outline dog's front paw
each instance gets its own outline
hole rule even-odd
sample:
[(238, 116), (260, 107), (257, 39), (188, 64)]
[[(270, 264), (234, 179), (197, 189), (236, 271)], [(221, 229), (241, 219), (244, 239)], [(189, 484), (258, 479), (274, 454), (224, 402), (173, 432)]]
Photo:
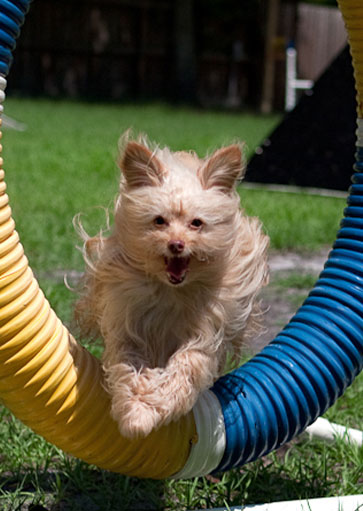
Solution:
[(128, 400), (120, 406), (114, 403), (112, 406), (111, 414), (118, 424), (120, 432), (123, 436), (132, 439), (140, 438), (148, 436), (153, 429), (157, 428), (160, 424), (161, 419), (160, 415), (155, 408), (139, 399), (134, 398)]

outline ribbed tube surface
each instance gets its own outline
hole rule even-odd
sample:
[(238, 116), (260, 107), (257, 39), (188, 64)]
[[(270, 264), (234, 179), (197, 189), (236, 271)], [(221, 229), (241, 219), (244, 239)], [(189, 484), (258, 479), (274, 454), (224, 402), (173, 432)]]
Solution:
[[(334, 248), (318, 281), (304, 304), (281, 333), (259, 354), (238, 370), (219, 380), (212, 390), (216, 393), (223, 407), (225, 421), (227, 444), (224, 457), (218, 469), (225, 470), (253, 460), (280, 446), (301, 432), (327, 410), (343, 392), (362, 368), (363, 337), (363, 254), (357, 251), (357, 242), (363, 247), (363, 230), (356, 227), (356, 218), (346, 217)], [(358, 178), (363, 180), (361, 173)]]
[(361, 0), (337, 0), (346, 25), (354, 67), (354, 72), (357, 94), (357, 104), (358, 118), (363, 118), (363, 4)]
[(16, 40), (20, 33), (20, 28), (23, 23), (30, 4), (32, 0), (0, 0), (0, 74), (6, 76), (8, 73), (13, 59), (12, 54), (16, 44)]

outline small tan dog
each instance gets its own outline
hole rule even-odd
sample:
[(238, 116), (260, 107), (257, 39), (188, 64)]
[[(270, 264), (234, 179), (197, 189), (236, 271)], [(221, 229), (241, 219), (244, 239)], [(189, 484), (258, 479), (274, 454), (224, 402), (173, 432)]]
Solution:
[(224, 370), (228, 352), (238, 361), (245, 340), (253, 331), (257, 313), (256, 294), (267, 281), (267, 257), (268, 237), (264, 235), (258, 219), (246, 217), (240, 209), (239, 197), (235, 189), (236, 180), (244, 175), (242, 148), (237, 144), (219, 149), (206, 159), (200, 159), (192, 152), (172, 152), (166, 148), (153, 147), (143, 137), (133, 140), (124, 135), (120, 155), (121, 183), (114, 214), (114, 226), (111, 235), (85, 239), (84, 252), (87, 265), (83, 293), (76, 305), (76, 318), (84, 334), (102, 335), (105, 347), (103, 361), (107, 387), (112, 399), (112, 416), (118, 423), (121, 434), (130, 438), (148, 435), (153, 429), (177, 419), (191, 410), (200, 392), (211, 386)]

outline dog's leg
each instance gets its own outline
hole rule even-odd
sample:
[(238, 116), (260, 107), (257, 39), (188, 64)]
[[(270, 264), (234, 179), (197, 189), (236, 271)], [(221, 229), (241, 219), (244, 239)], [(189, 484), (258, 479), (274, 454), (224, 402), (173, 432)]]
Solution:
[(212, 386), (215, 380), (218, 376), (219, 357), (215, 353), (209, 354), (192, 348), (177, 352), (172, 356), (167, 366), (167, 373), (168, 377), (162, 389), (163, 394), (166, 405), (160, 412), (163, 422), (167, 423), (173, 420), (176, 420), (191, 410), (197, 400), (199, 393)]
[(158, 374), (152, 374), (160, 370), (149, 370), (147, 375), (143, 374), (142, 371), (137, 371), (133, 365), (125, 363), (121, 363), (109, 367), (105, 369), (106, 381), (108, 389), (111, 395), (111, 415), (117, 423), (121, 434), (126, 437), (131, 438), (143, 437), (148, 435), (153, 429), (159, 425), (161, 419), (157, 404), (158, 403), (157, 388)]
[(147, 436), (152, 430), (179, 418), (190, 411), (194, 405), (200, 392), (211, 386), (218, 375), (218, 357), (214, 354), (209, 355), (196, 349), (185, 349), (174, 354), (169, 361), (166, 368), (145, 368), (137, 372), (133, 366), (123, 363), (109, 367), (106, 371), (106, 377), (112, 398), (111, 415), (118, 423), (121, 434), (130, 438)]
[(212, 385), (219, 374), (219, 357), (215, 353), (207, 354), (196, 349), (185, 349), (174, 354), (169, 361), (166, 368), (144, 369), (139, 376), (137, 384), (137, 393), (133, 396), (138, 402), (137, 406), (133, 404), (135, 421), (133, 427), (139, 428), (141, 433), (145, 435), (149, 432), (148, 428), (154, 423), (151, 429), (156, 428), (175, 420), (188, 413), (192, 408), (197, 400), (199, 393)]

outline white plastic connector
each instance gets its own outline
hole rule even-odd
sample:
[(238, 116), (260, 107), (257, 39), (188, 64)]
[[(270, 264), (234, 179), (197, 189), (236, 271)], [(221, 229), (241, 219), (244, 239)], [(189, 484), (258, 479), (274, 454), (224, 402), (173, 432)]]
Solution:
[(193, 410), (196, 426), (198, 438), (196, 443), (192, 445), (191, 451), (188, 459), (183, 469), (172, 477), (173, 479), (190, 478), (205, 475), (210, 473), (217, 468), (224, 454), (226, 442), (226, 437), (223, 413), (219, 401), (213, 392), (207, 390), (201, 394)]

